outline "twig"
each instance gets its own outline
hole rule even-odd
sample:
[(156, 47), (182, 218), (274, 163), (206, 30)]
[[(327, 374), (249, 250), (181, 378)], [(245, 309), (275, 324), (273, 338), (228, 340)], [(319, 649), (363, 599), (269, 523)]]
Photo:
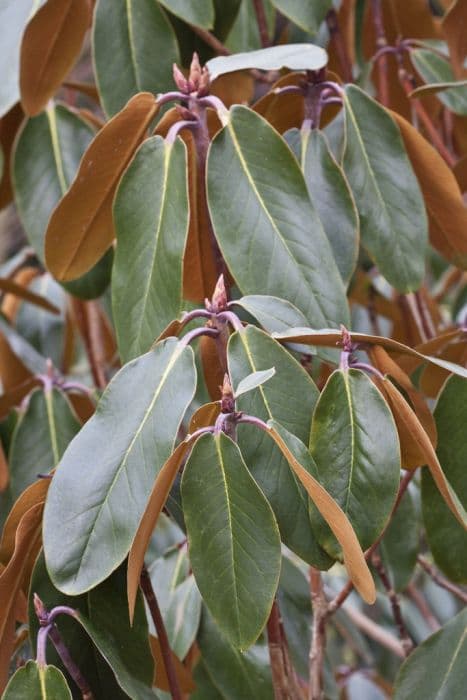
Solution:
[(441, 587), (449, 591), (461, 600), (465, 604), (467, 604), (467, 592), (466, 592), (440, 575), (438, 571), (420, 554), (417, 558), (418, 563), (433, 580), (436, 583)]
[(87, 681), (81, 671), (72, 658), (56, 626), (52, 625), (49, 631), (48, 635), (61, 659), (64, 665), (65, 666), (78, 687), (82, 695), (82, 700), (93, 700), (94, 697)]
[(140, 579), (140, 585), (147, 602), (156, 630), (160, 645), (162, 656), (170, 690), (173, 700), (182, 700), (182, 696), (173, 662), (172, 655), (167, 635), (162, 617), (155, 593), (153, 589), (149, 574), (145, 566), (143, 566)]
[(86, 352), (88, 359), (95, 386), (101, 389), (105, 388), (107, 384), (107, 380), (101, 362), (102, 358), (100, 348), (101, 342), (100, 333), (96, 326), (98, 322), (95, 305), (96, 302), (89, 302), (83, 301), (74, 297), (71, 297), (72, 306), (77, 322)]
[(414, 644), (409, 635), (403, 619), (398, 597), (391, 583), (380, 556), (377, 552), (374, 552), (372, 556), (372, 563), (378, 574), (385, 589), (391, 605), (393, 616), (397, 626), (402, 646), (404, 650), (405, 656), (409, 656), (414, 648)]
[(301, 700), (301, 694), (299, 689), (295, 672), (289, 658), (287, 644), (281, 622), (279, 606), (276, 599), (273, 604), (267, 624), (268, 647), (269, 651), (275, 700)]
[(419, 610), (422, 616), (426, 621), (432, 631), (435, 632), (441, 628), (439, 620), (435, 617), (426, 600), (413, 583), (411, 583), (406, 587), (406, 592), (412, 600)]
[(417, 290), (414, 294), (416, 303), (420, 316), (425, 335), (429, 339), (436, 337), (436, 332), (430, 312), (427, 303), (420, 290)]
[(342, 76), (345, 82), (352, 82), (353, 78), (352, 65), (340, 30), (337, 13), (334, 9), (330, 9), (326, 16), (326, 22), (331, 40), (334, 44), (336, 51), (342, 70)]
[(405, 653), (400, 641), (391, 634), (353, 606), (346, 604), (343, 609), (353, 623), (363, 632), (369, 637), (392, 652), (397, 656), (403, 659), (405, 658)]
[(312, 632), (312, 639), (309, 660), (309, 700), (322, 700), (323, 696), (322, 680), (324, 659), (326, 631), (325, 625), (327, 609), (327, 603), (324, 593), (321, 572), (313, 567), (310, 567), (310, 589), (313, 613)]
[(257, 21), (260, 38), (262, 47), (268, 47), (270, 44), (270, 42), (267, 24), (267, 20), (262, 0), (252, 0)]
[[(379, 82), (378, 80), (380, 102), (385, 106), (389, 106), (389, 93), (388, 70), (388, 54), (382, 51), (378, 58), (378, 68)], [(381, 0), (372, 0), (372, 13), (376, 36), (376, 45), (378, 50), (387, 46), (387, 41), (385, 33), (382, 9)]]
[(189, 24), (190, 27), (193, 31), (196, 34), (208, 45), (216, 51), (219, 55), (230, 55), (231, 53), (227, 47), (223, 45), (217, 37), (209, 31), (197, 26)]

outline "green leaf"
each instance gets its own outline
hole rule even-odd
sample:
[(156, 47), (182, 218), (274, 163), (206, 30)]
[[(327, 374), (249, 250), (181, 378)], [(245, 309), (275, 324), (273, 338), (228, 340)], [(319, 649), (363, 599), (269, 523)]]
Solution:
[(296, 564), (284, 556), (282, 562), (280, 581), (277, 597), (286, 636), (292, 660), (297, 671), (302, 677), (306, 678), (309, 671), (309, 652), (311, 641), (311, 618), (312, 612), (311, 608), (309, 584), (305, 575)]
[(34, 661), (30, 660), (22, 667), (17, 670), (10, 680), (1, 699), (4, 700), (72, 700), (71, 692), (61, 671), (54, 666), (48, 665), (41, 667)]
[(312, 34), (316, 34), (322, 21), (324, 20), (327, 13), (332, 7), (332, 0), (272, 0), (274, 6), (286, 17), (306, 32)]
[(196, 373), (192, 349), (171, 338), (156, 345), (153, 350), (125, 365), (112, 380), (103, 395), (94, 414), (70, 445), (57, 470), (48, 493), (44, 516), (44, 545), (48, 569), (57, 588), (71, 595), (82, 593), (105, 579), (121, 562), (127, 554), (146, 504), (154, 479), (170, 454), (183, 416), (195, 393)]
[(297, 162), (284, 141), (264, 119), (248, 108), (236, 106), (231, 109), (228, 124), (213, 138), (208, 157), (208, 201), (216, 236), (228, 266), (243, 294), (265, 293), (284, 298), (293, 303), (314, 327), (334, 326), (348, 321), (348, 311), (343, 284), (332, 254), (332, 250), (309, 198), (304, 179)]
[(218, 56), (205, 63), (209, 70), (212, 80), (221, 75), (235, 71), (254, 68), (267, 71), (285, 68), (292, 70), (311, 70), (316, 71), (325, 67), (329, 58), (325, 50), (314, 44), (290, 44), (280, 45), (248, 52), (234, 54), (229, 56)]
[(441, 91), (438, 96), (442, 103), (449, 109), (455, 113), (461, 115), (467, 115), (467, 81), (456, 81), (451, 65), (448, 60), (444, 59), (438, 54), (426, 49), (415, 49), (410, 52), (410, 58), (415, 68), (427, 85), (426, 87), (434, 87), (438, 84)]
[[(274, 365), (276, 373), (267, 383), (251, 393), (242, 396), (237, 403), (237, 409), (266, 421), (274, 417), (306, 443), (309, 439), (312, 412), (318, 397), (318, 391), (313, 381), (306, 372), (290, 354), (264, 332), (249, 325), (246, 329), (231, 336), (228, 347), (228, 360), (230, 375), (234, 384), (250, 372), (257, 372)], [(306, 561), (322, 568), (328, 568), (331, 561), (318, 545), (312, 531), (308, 510), (308, 496), (288, 466), (287, 462), (269, 436), (255, 426), (241, 425), (238, 429), (239, 444), (246, 463), (255, 479), (271, 504), (276, 516), (283, 542)]]
[(292, 304), (288, 301), (273, 296), (261, 295), (248, 295), (232, 302), (232, 303), (242, 308), (257, 320), (264, 330), (270, 333), (276, 332), (280, 333), (295, 327), (296, 328), (307, 324), (305, 316)]
[(275, 368), (272, 367), (268, 369), (252, 372), (241, 380), (238, 385), (236, 390), (234, 392), (235, 398), (236, 398), (262, 385), (275, 375)]
[[(467, 380), (452, 375), (447, 381), (439, 397), (434, 414), (438, 433), (437, 455), (444, 473), (463, 506), (467, 508), (467, 486), (465, 478), (465, 468), (467, 457), (467, 444), (465, 438), (465, 429), (467, 418)], [(423, 469), (422, 474), (422, 511), (428, 542), (436, 563), (451, 580), (460, 583), (467, 583), (467, 563), (465, 555), (467, 544), (467, 532), (459, 523), (446, 505), (428, 470)]]
[(427, 234), (427, 218), (423, 200), (418, 183), (403, 145), (398, 128), (385, 110), (356, 86), (347, 86), (344, 103), (345, 117), (345, 146), (343, 167), (354, 196), (360, 219), (362, 243), (369, 253), (388, 282), (401, 292), (407, 292), (419, 288), (424, 275)]
[(197, 640), (201, 650), (203, 662), (210, 678), (225, 700), (236, 700), (250, 698), (257, 700), (271, 700), (273, 693), (269, 654), (267, 646), (263, 644), (256, 644), (246, 651), (241, 653), (231, 645), (226, 637), (220, 630), (207, 610), (203, 609), (200, 631)]
[(396, 592), (402, 592), (411, 580), (416, 565), (420, 542), (420, 527), (416, 509), (410, 492), (406, 491), (380, 543), (379, 548), (383, 562), (388, 573), (393, 587)]
[(193, 673), (193, 677), (196, 687), (194, 691), (190, 696), (190, 700), (225, 700), (225, 696), (221, 694), (215, 685), (204, 663), (202, 657), (197, 663)]
[[(234, 54), (260, 49), (262, 44), (255, 12), (254, 4), (250, 0), (228, 0), (231, 7), (230, 16), (234, 18), (234, 22), (228, 27), (229, 31), (224, 43), (229, 50)], [(275, 23), (275, 11), (269, 0), (263, 4), (266, 17), (266, 23), (269, 35), (273, 35)], [(215, 0), (217, 5), (216, 10), (216, 29), (219, 22), (222, 22), (221, 29), (224, 22), (222, 21), (226, 11), (226, 0)], [(234, 16), (235, 2), (237, 6), (237, 11)], [(216, 36), (220, 36), (219, 32), (215, 31)], [(227, 24), (229, 17), (227, 16)]]
[(394, 700), (413, 700), (420, 698), (424, 700), (440, 700), (460, 698), (464, 697), (467, 680), (467, 666), (465, 662), (467, 650), (467, 609), (464, 609), (437, 632), (424, 641), (410, 656), (402, 666), (397, 677), (394, 692)]
[(117, 247), (112, 277), (113, 316), (116, 328), (119, 348), (123, 361), (127, 361), (147, 351), (169, 322), (180, 314), (182, 305), (182, 273), (183, 257), (188, 226), (188, 204), (185, 145), (179, 138), (171, 145), (158, 135), (144, 142), (126, 171), (118, 188), (114, 205), (114, 217), (117, 239)]
[(167, 8), (173, 14), (188, 23), (206, 29), (212, 29), (214, 22), (214, 8), (212, 0), (197, 0), (194, 2), (191, 0), (159, 0), (160, 4)]
[(189, 543), (190, 559), (194, 575), (204, 601), (219, 625), (234, 646), (244, 650), (255, 642), (267, 621), (277, 587), (280, 570), (280, 540), (276, 522), (270, 506), (248, 471), (238, 446), (222, 432), (216, 436), (204, 434), (195, 444), (185, 467), (182, 482), (182, 498)]
[(9, 487), (13, 499), (16, 500), (26, 487), (36, 481), (38, 474), (47, 473), (57, 465), (65, 450), (72, 439), (80, 429), (80, 424), (69, 403), (64, 393), (58, 389), (48, 390), (35, 390), (30, 396), (28, 405), (22, 417), (17, 424), (13, 436), (9, 456), (10, 483)]
[(93, 50), (96, 80), (103, 107), (107, 115), (111, 116), (123, 108), (129, 99), (138, 92), (160, 93), (173, 88), (172, 65), (180, 62), (178, 47), (173, 29), (164, 12), (155, 0), (98, 0), (94, 15)]
[[(15, 200), (20, 218), (29, 241), (40, 260), (44, 262), (44, 246), (45, 234), (51, 214), (73, 180), (84, 152), (94, 136), (94, 132), (86, 122), (62, 105), (49, 105), (43, 113), (25, 122), (18, 135), (13, 157), (12, 178), (15, 194)], [(71, 293), (84, 298), (94, 298), (101, 295), (109, 283), (113, 252), (109, 251), (96, 266), (80, 279), (63, 285)]]
[(338, 269), (346, 286), (348, 285), (356, 266), (358, 254), (359, 234), (359, 223), (358, 216), (350, 187), (342, 170), (335, 160), (331, 152), (325, 136), (317, 128), (305, 133), (302, 137), (301, 165), (307, 185), (310, 198), (322, 222), (323, 228), (330, 242)]
[[(391, 412), (380, 392), (362, 371), (351, 369), (347, 371), (337, 370), (332, 374), (320, 396), (313, 415), (310, 443), (311, 454), (316, 464), (318, 480), (340, 506), (349, 519), (364, 550), (372, 544), (383, 530), (390, 515), (397, 493), (400, 475), (400, 452), (397, 431)], [(339, 556), (340, 547), (314, 505), (310, 504), (312, 519), (321, 544), (333, 557)]]

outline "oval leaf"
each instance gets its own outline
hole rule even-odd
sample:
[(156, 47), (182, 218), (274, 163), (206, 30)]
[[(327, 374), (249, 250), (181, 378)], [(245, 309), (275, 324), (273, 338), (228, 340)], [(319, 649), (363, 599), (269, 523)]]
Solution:
[[(310, 323), (318, 327), (345, 323), (348, 313), (343, 284), (333, 257), (331, 248), (316, 213), (311, 204), (303, 177), (297, 162), (283, 140), (267, 122), (248, 108), (238, 106), (231, 109), (228, 123), (217, 135), (211, 145), (208, 158), (208, 200), (215, 233), (228, 266), (242, 292), (246, 294), (266, 293), (288, 299), (303, 313)], [(253, 263), (259, 260), (265, 263), (260, 265)]]
[(190, 559), (194, 575), (204, 601), (219, 625), (233, 645), (246, 650), (258, 637), (267, 621), (279, 580), (281, 556), (279, 532), (272, 510), (247, 469), (239, 449), (231, 439), (222, 433), (216, 436), (209, 434), (202, 436), (195, 445), (185, 468), (182, 481), (182, 498), (189, 543)]
[(453, 71), (449, 62), (434, 52), (426, 49), (415, 49), (410, 52), (410, 58), (415, 68), (429, 88), (446, 85), (441, 90), (438, 95), (441, 102), (449, 109), (453, 112), (460, 115), (467, 115), (467, 83), (460, 81), (458, 85), (454, 87), (448, 84), (455, 82), (455, 77)]
[(231, 303), (242, 308), (254, 317), (266, 332), (271, 333), (276, 332), (280, 333), (292, 328), (301, 326), (306, 323), (306, 318), (295, 306), (288, 301), (273, 296), (261, 295), (247, 295)]
[(403, 293), (419, 288), (424, 275), (427, 232), (425, 208), (420, 190), (396, 126), (385, 110), (355, 85), (346, 88), (344, 103), (345, 119), (345, 148), (343, 160), (344, 170), (354, 195), (360, 219), (362, 242), (389, 283)]
[(235, 54), (230, 56), (219, 56), (209, 60), (206, 64), (212, 80), (221, 75), (235, 71), (254, 68), (268, 71), (286, 68), (293, 70), (307, 70), (318, 71), (326, 66), (328, 59), (326, 51), (316, 45), (303, 43), (280, 45), (259, 50)]
[(35, 661), (29, 660), (24, 667), (18, 669), (12, 677), (2, 697), (5, 700), (72, 700), (72, 694), (64, 676), (60, 670), (53, 665), (39, 666)]
[[(172, 319), (180, 314), (182, 303), (182, 265), (188, 225), (188, 205), (186, 175), (186, 156), (185, 147), (179, 138), (172, 145), (157, 136), (148, 140), (141, 146), (122, 179), (117, 191), (114, 207), (117, 247), (112, 275), (112, 290), (113, 316), (116, 328), (120, 354), (124, 362), (147, 351), (156, 338)], [(134, 283), (129, 285), (129, 274)]]
[(48, 568), (55, 586), (72, 596), (86, 591), (107, 577), (120, 563), (127, 554), (139, 523), (154, 479), (172, 450), (181, 420), (194, 394), (196, 381), (193, 352), (172, 338), (157, 344), (154, 350), (124, 366), (111, 382), (102, 396), (95, 414), (85, 425), (66, 452), (52, 481), (44, 518), (44, 546)]
[(234, 392), (235, 398), (236, 398), (262, 385), (275, 375), (275, 368), (273, 367), (268, 369), (256, 371), (251, 373), (242, 379), (239, 383), (236, 390)]

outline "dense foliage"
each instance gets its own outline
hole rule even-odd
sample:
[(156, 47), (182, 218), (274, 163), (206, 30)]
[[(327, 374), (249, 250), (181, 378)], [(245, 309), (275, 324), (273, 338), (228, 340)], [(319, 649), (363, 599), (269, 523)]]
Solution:
[(79, 698), (88, 699), (297, 700), (462, 699), (466, 688), (467, 516), (467, 298), (465, 280), (467, 265), (467, 2), (457, 0), (0, 0), (1, 79), (0, 84), (0, 223), (4, 250), (0, 273), (0, 690), (5, 700)]

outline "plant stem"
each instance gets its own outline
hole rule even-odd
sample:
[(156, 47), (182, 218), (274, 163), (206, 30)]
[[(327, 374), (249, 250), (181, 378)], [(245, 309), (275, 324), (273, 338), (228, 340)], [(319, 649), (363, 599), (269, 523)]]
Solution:
[(345, 605), (343, 609), (353, 623), (363, 632), (369, 637), (399, 657), (405, 659), (405, 652), (399, 640), (356, 608), (350, 605)]
[(392, 585), (381, 558), (379, 554), (375, 551), (372, 556), (372, 563), (378, 574), (385, 589), (391, 605), (393, 616), (397, 626), (402, 646), (404, 650), (405, 656), (409, 656), (414, 648), (414, 644), (410, 637), (403, 619), (398, 597)]
[(230, 55), (231, 53), (214, 34), (200, 27), (191, 24), (189, 25), (193, 32), (199, 36), (207, 45), (214, 49), (215, 52), (221, 55)]
[(160, 644), (161, 652), (172, 698), (174, 700), (182, 700), (182, 695), (172, 658), (172, 654), (164, 624), (160, 610), (147, 568), (143, 566), (140, 579), (140, 585), (147, 602)]
[[(388, 54), (382, 51), (378, 58), (378, 70), (379, 80), (378, 82), (380, 102), (385, 106), (389, 106), (389, 92), (388, 69)], [(372, 0), (372, 13), (376, 36), (376, 45), (378, 50), (387, 46), (387, 41), (385, 33), (383, 16), (381, 0)]]
[(407, 587), (406, 592), (415, 604), (433, 632), (435, 632), (441, 628), (439, 620), (435, 617), (426, 600), (413, 583), (409, 583)]
[(267, 24), (267, 20), (262, 0), (252, 0), (257, 21), (260, 38), (262, 47), (268, 47), (270, 44), (270, 42)]
[(98, 326), (98, 320), (95, 301), (83, 301), (72, 296), (72, 306), (85, 348), (94, 382), (95, 386), (100, 389), (104, 389), (108, 383), (101, 363), (102, 359), (101, 344), (101, 335)]
[(64, 665), (78, 687), (82, 695), (82, 700), (93, 700), (94, 696), (86, 679), (79, 668), (74, 661), (69, 652), (58, 630), (55, 625), (52, 625), (48, 634), (52, 642)]
[(461, 600), (465, 604), (467, 604), (467, 593), (459, 587), (449, 581), (439, 574), (435, 567), (429, 563), (427, 559), (420, 554), (417, 558), (418, 563), (433, 580), (436, 583), (441, 587), (449, 591)]
[(286, 639), (282, 627), (278, 602), (274, 600), (270, 615), (267, 624), (268, 647), (269, 651), (275, 700), (301, 700), (301, 694), (297, 684), (297, 679), (289, 657)]
[(310, 589), (313, 613), (312, 632), (312, 639), (309, 660), (309, 700), (322, 700), (323, 696), (323, 689), (322, 684), (325, 644), (325, 635), (326, 631), (325, 627), (327, 612), (327, 605), (323, 587), (321, 572), (313, 567), (310, 567)]

